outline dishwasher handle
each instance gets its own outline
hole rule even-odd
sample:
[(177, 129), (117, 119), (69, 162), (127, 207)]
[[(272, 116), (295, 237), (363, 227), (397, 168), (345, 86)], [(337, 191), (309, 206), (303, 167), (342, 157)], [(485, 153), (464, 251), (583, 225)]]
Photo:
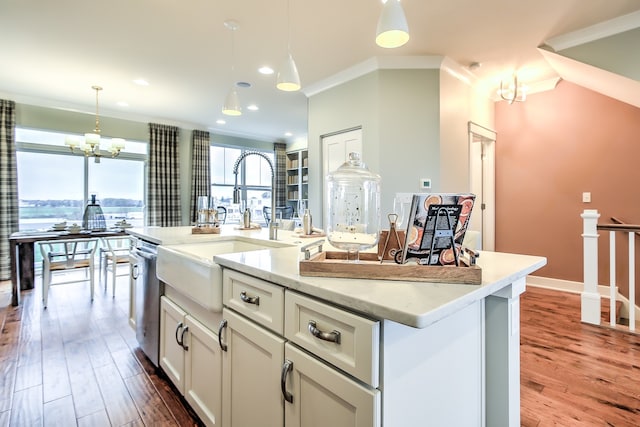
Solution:
[(143, 258), (148, 260), (155, 261), (157, 257), (157, 254), (152, 252), (140, 250), (139, 248), (132, 248), (132, 250), (131, 250), (134, 255), (135, 256)]

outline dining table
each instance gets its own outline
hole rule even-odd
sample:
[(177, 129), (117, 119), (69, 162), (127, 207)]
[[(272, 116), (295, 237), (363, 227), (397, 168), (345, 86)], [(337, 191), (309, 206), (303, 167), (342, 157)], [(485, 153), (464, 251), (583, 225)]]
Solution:
[(106, 230), (90, 230), (92, 231), (83, 230), (73, 233), (65, 230), (61, 231), (24, 231), (12, 233), (9, 238), (10, 248), (10, 265), (11, 271), (12, 293), (11, 300), (12, 306), (18, 306), (20, 303), (20, 291), (25, 290), (33, 289), (35, 276), (35, 260), (34, 251), (35, 243), (49, 240), (76, 239), (101, 237), (122, 236), (126, 235), (124, 229), (117, 228)]

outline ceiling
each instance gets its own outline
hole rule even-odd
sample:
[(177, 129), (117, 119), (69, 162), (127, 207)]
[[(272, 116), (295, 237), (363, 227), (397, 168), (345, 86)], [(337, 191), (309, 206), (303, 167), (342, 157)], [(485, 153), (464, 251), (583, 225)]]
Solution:
[[(63, 0), (0, 0), (0, 38), (3, 47), (0, 56), (0, 96), (21, 103), (95, 113), (95, 94), (90, 86), (99, 85), (105, 89), (100, 93), (100, 114), (140, 121), (153, 121), (268, 141), (305, 139), (307, 130), (307, 94), (320, 89), (342, 72), (375, 57), (447, 56), (462, 66), (477, 62), (482, 65), (470, 72), (488, 85), (497, 85), (501, 77), (517, 71), (521, 81), (532, 83), (559, 76), (537, 47), (549, 40), (640, 9), (639, 0), (548, 0), (526, 1), (500, 0), (402, 0), (412, 37), (405, 46), (395, 49), (378, 48), (374, 41), (378, 16), (382, 8), (380, 0), (289, 0), (291, 50), (301, 76), (303, 91), (290, 93), (275, 89), (276, 74), (265, 76), (256, 72), (260, 66), (268, 65), (277, 70), (287, 51), (287, 0), (113, 0), (109, 1)], [(237, 88), (244, 114), (239, 117), (226, 117), (220, 112), (225, 97), (236, 81), (250, 82), (251, 88)], [(239, 29), (233, 35), (223, 24), (231, 18), (239, 23)], [(150, 86), (139, 86), (132, 81), (139, 78), (147, 80)], [(248, 104), (258, 105), (259, 111), (247, 111)], [(226, 119), (226, 124), (216, 124), (217, 119)], [(122, 100), (129, 106), (117, 105)]]

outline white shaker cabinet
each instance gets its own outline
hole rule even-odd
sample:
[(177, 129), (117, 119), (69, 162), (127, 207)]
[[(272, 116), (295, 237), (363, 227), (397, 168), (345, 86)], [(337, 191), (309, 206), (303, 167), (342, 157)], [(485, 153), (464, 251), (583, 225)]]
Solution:
[(259, 426), (264, 427), (282, 427), (284, 416), (283, 400), (280, 391), (280, 371), (284, 357), (284, 339), (274, 334), (232, 311), (226, 308), (223, 311), (223, 325), (226, 321), (225, 332), (221, 332), (226, 350), (223, 355), (223, 425), (227, 427)]
[(160, 365), (164, 371), (197, 414), (208, 425), (221, 425), (221, 407), (222, 403), (221, 392), (222, 379), (221, 374), (221, 352), (216, 334), (206, 327), (193, 316), (165, 296), (161, 300), (161, 312)]
[[(251, 425), (270, 426), (292, 426), (309, 427), (322, 425), (341, 427), (380, 427), (380, 391), (339, 370), (326, 360), (337, 362), (348, 371), (353, 370), (369, 380), (377, 382), (378, 322), (368, 320), (333, 307), (313, 304), (313, 301), (291, 293), (278, 285), (234, 271), (225, 269), (223, 273), (223, 298), (225, 306), (219, 335), (225, 352), (223, 356), (223, 426), (228, 427), (242, 427)], [(283, 318), (290, 319), (298, 319), (297, 325), (304, 323), (302, 331), (291, 327), (292, 334), (301, 342), (310, 341), (304, 349), (321, 354), (308, 353), (285, 338)], [(313, 316), (315, 328), (309, 328), (307, 316)], [(331, 327), (331, 332), (324, 333), (320, 328)]]
[(318, 359), (304, 352), (294, 345), (287, 343), (285, 347), (284, 382), (284, 391), (289, 399), (285, 405), (285, 427), (305, 427), (320, 426), (343, 427), (371, 427), (380, 425), (380, 391), (361, 385)]

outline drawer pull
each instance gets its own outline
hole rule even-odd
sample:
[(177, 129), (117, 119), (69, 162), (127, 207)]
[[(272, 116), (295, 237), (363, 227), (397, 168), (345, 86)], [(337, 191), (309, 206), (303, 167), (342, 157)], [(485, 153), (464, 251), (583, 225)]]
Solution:
[(226, 344), (222, 342), (222, 333), (223, 329), (225, 329), (227, 325), (227, 320), (223, 319), (220, 324), (219, 326), (218, 333), (218, 340), (221, 350), (226, 352), (228, 348)]
[(285, 361), (282, 367), (281, 376), (281, 388), (282, 394), (285, 400), (290, 403), (293, 403), (293, 396), (290, 392), (286, 390), (286, 380), (288, 373), (292, 370), (293, 366), (293, 362), (289, 360), (285, 359)]
[(309, 320), (308, 325), (308, 329), (311, 334), (315, 337), (322, 340), (337, 343), (335, 344), (340, 344), (341, 340), (341, 336), (340, 332), (335, 330), (331, 332), (326, 332), (319, 330), (316, 326), (316, 322), (312, 320)]
[(259, 306), (260, 298), (259, 296), (251, 297), (247, 296), (246, 291), (242, 291), (240, 294), (240, 297), (242, 301), (248, 304), (253, 304), (257, 306)]

